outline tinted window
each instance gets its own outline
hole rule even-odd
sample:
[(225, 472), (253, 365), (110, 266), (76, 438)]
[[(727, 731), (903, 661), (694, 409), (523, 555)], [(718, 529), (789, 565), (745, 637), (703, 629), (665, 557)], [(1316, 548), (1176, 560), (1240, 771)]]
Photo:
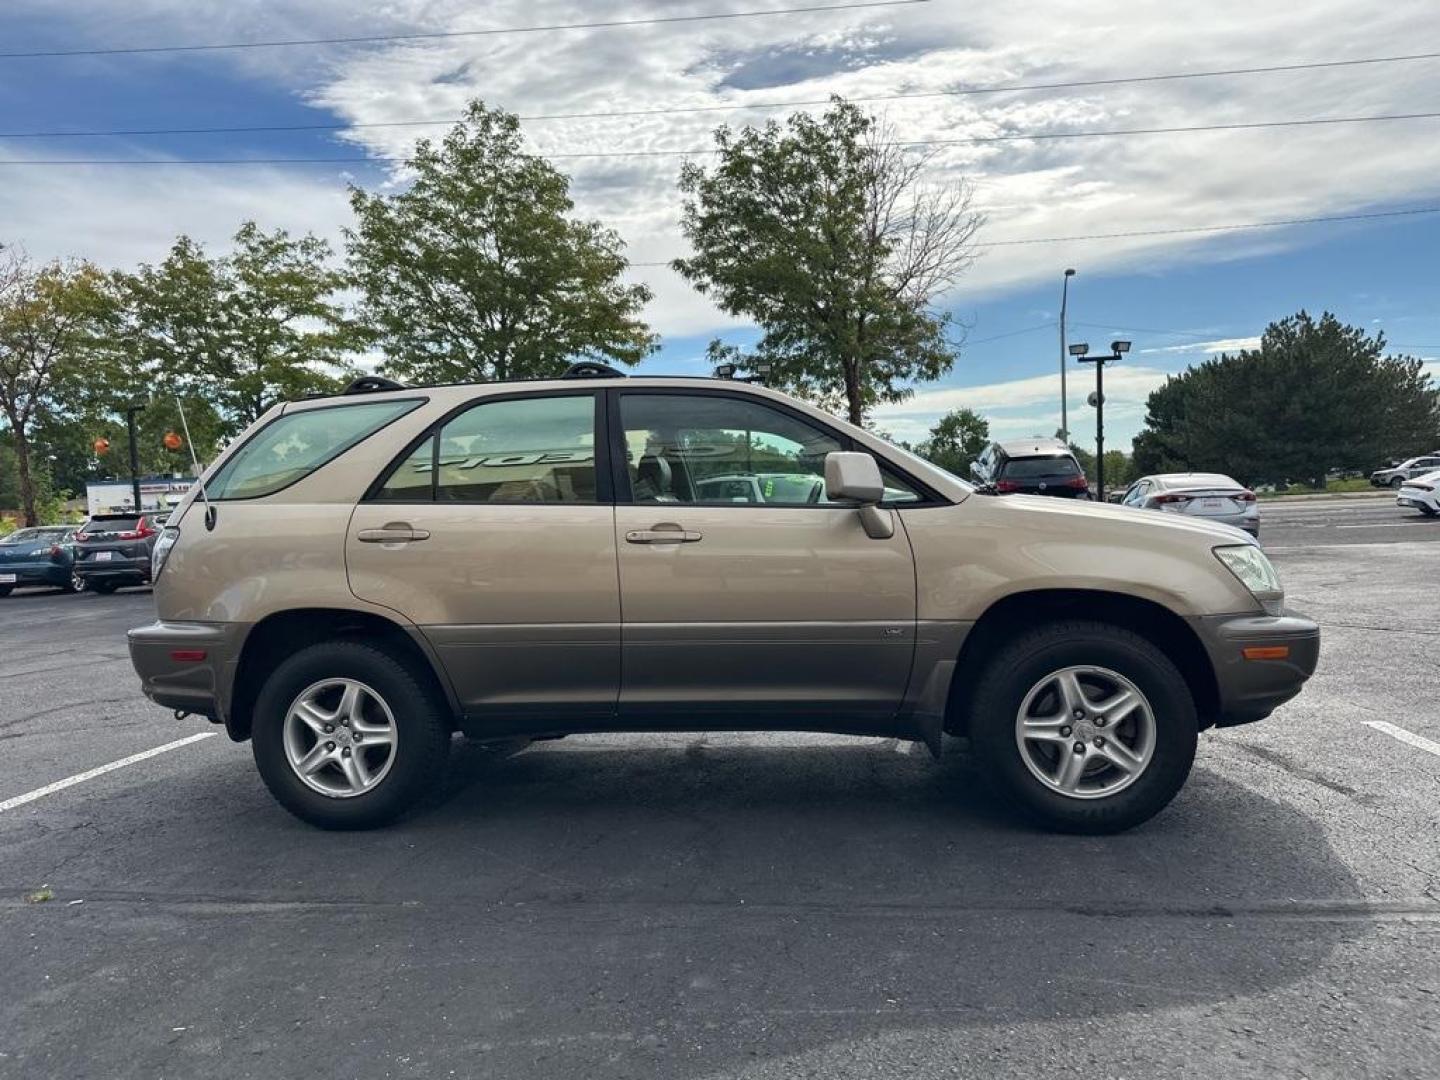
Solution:
[(454, 417), (396, 467), (375, 498), (388, 501), (428, 501), (433, 497), (443, 502), (500, 503), (593, 502), (597, 497), (593, 394), (500, 400), (479, 404)]
[(140, 519), (138, 515), (109, 515), (101, 517), (99, 516), (89, 519), (80, 531), (91, 534), (114, 532), (133, 531), (138, 528)]
[(320, 408), (283, 415), (262, 429), (232, 456), (206, 488), (210, 500), (253, 498), (271, 494), (309, 475), (391, 421), (421, 404), (414, 400), (377, 402)]
[[(792, 506), (825, 503), (824, 468), (826, 454), (846, 448), (838, 437), (798, 417), (762, 403), (717, 395), (626, 394), (621, 397), (620, 412), (625, 441), (626, 461), (634, 502), (760, 503)], [(910, 487), (884, 467), (887, 502), (917, 501), (918, 496)]]
[(1006, 479), (1016, 480), (1055, 476), (1076, 476), (1080, 471), (1074, 460), (1068, 457), (1045, 457), (1043, 458), (1019, 458), (1011, 459), (1006, 463), (1003, 474)]

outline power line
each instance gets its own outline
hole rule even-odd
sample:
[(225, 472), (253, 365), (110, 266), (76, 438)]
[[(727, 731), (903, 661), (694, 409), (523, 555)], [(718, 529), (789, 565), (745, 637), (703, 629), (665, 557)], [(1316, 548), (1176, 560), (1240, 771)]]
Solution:
[[(850, 97), (846, 100), (859, 104), (1005, 93), (1070, 89), (1336, 68), (1438, 59), (1440, 52), (1427, 53), (1266, 66), (1061, 82), (1004, 84), (937, 91), (920, 91)], [(46, 130), (0, 134), (0, 138), (17, 139), (40, 138), (88, 138), (92, 137), (305, 132), (443, 126), (459, 123), (464, 117), (364, 122), (336, 122), (305, 124), (221, 126), (173, 128), (160, 127), (74, 131)], [(782, 101), (586, 112), (530, 114), (517, 117), (524, 122), (560, 120), (631, 118), (666, 115), (721, 113), (809, 107), (829, 105), (829, 98)]]
[[(1334, 215), (1280, 219), (1270, 221), (1102, 233), (1028, 238), (976, 243), (975, 248), (987, 248), (1159, 236), (1229, 232), (1311, 224), (1323, 224), (1407, 217), (1440, 213), (1440, 206), (1344, 215)], [(1171, 331), (1093, 323), (1074, 322), (1074, 324), (1092, 327), (1205, 338), (1207, 335), (1181, 331)], [(671, 261), (629, 262), (631, 268), (670, 267)], [(1430, 347), (1410, 345), (1396, 347), (1423, 348)]]
[[(1226, 339), (1218, 339), (1215, 332), (1206, 333), (1169, 329), (1148, 328), (1122, 325), (1104, 322), (1087, 322), (1070, 320), (1070, 325), (1113, 331), (1121, 331), (1193, 338), (1205, 342), (1212, 342)], [(1386, 342), (1388, 349), (1440, 350), (1440, 345), (1432, 345), (1408, 343)], [(1029, 331), (1016, 331), (1022, 333)]]
[(301, 39), (283, 39), (247, 42), (21, 51), (0, 53), (0, 59), (20, 59), (202, 52), (304, 46), (339, 45), (436, 40), (575, 30), (608, 29), (639, 26), (726, 20), (808, 13), (831, 12), (903, 6), (926, 3), (931, 0), (864, 0), (854, 3), (816, 5), (775, 9), (571, 23), (458, 31), (444, 31)]
[[(903, 141), (897, 145), (909, 148), (933, 146), (978, 145), (1014, 141), (1139, 136), (1404, 121), (1440, 118), (1440, 111), (1372, 116), (1316, 118), (1278, 121), (1066, 132), (1036, 132), (965, 138)], [(121, 158), (2, 159), (0, 165), (268, 165), (411, 164), (414, 158), (392, 156), (328, 156), (324, 157), (244, 158)], [(562, 152), (536, 154), (551, 160), (602, 159), (635, 159), (707, 156), (721, 152), (714, 148), (683, 150)]]

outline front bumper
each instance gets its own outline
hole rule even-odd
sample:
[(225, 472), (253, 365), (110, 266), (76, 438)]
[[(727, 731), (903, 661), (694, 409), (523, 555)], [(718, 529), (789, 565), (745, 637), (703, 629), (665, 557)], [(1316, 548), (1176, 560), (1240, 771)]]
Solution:
[(132, 664), (141, 680), (143, 693), (156, 704), (224, 722), (246, 629), (245, 623), (157, 622), (128, 631), (127, 635)]
[(1279, 616), (1256, 614), (1205, 616), (1195, 619), (1195, 628), (1211, 660), (1219, 692), (1218, 726), (1233, 726), (1263, 719), (1280, 705), (1297, 695), (1317, 666), (1321, 631), (1316, 623), (1294, 612)]

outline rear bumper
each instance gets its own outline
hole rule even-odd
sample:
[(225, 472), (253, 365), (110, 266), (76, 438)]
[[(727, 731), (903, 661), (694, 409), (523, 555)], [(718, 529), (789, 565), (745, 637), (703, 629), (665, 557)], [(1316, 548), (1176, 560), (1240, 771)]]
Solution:
[(1216, 726), (1233, 726), (1263, 719), (1280, 705), (1297, 695), (1317, 666), (1321, 631), (1316, 623), (1298, 614), (1288, 613), (1280, 617), (1261, 614), (1202, 616), (1194, 621), (1195, 628), (1211, 660), (1219, 692), (1219, 711)]
[(241, 647), (248, 626), (238, 623), (157, 622), (128, 631), (127, 635), (132, 664), (141, 680), (142, 692), (158, 705), (204, 716), (218, 722), (224, 721)]
[(78, 560), (75, 565), (75, 573), (85, 580), (102, 580), (146, 582), (150, 580), (150, 560), (148, 556), (137, 558), (117, 558), (102, 562), (97, 561), (92, 557), (88, 559)]
[(60, 587), (68, 584), (71, 577), (71, 570), (68, 565), (49, 562), (41, 564), (0, 564), (0, 580), (9, 575), (15, 575), (15, 581), (0, 581), (0, 585), (9, 585), (15, 587), (46, 585)]

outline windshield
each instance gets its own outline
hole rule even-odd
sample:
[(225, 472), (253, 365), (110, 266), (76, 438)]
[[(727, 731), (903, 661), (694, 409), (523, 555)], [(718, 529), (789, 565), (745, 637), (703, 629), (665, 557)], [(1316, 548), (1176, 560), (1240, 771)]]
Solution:
[(53, 543), (63, 539), (68, 531), (67, 529), (52, 529), (30, 528), (19, 530), (0, 540), (0, 544), (11, 545), (31, 544), (48, 542)]

